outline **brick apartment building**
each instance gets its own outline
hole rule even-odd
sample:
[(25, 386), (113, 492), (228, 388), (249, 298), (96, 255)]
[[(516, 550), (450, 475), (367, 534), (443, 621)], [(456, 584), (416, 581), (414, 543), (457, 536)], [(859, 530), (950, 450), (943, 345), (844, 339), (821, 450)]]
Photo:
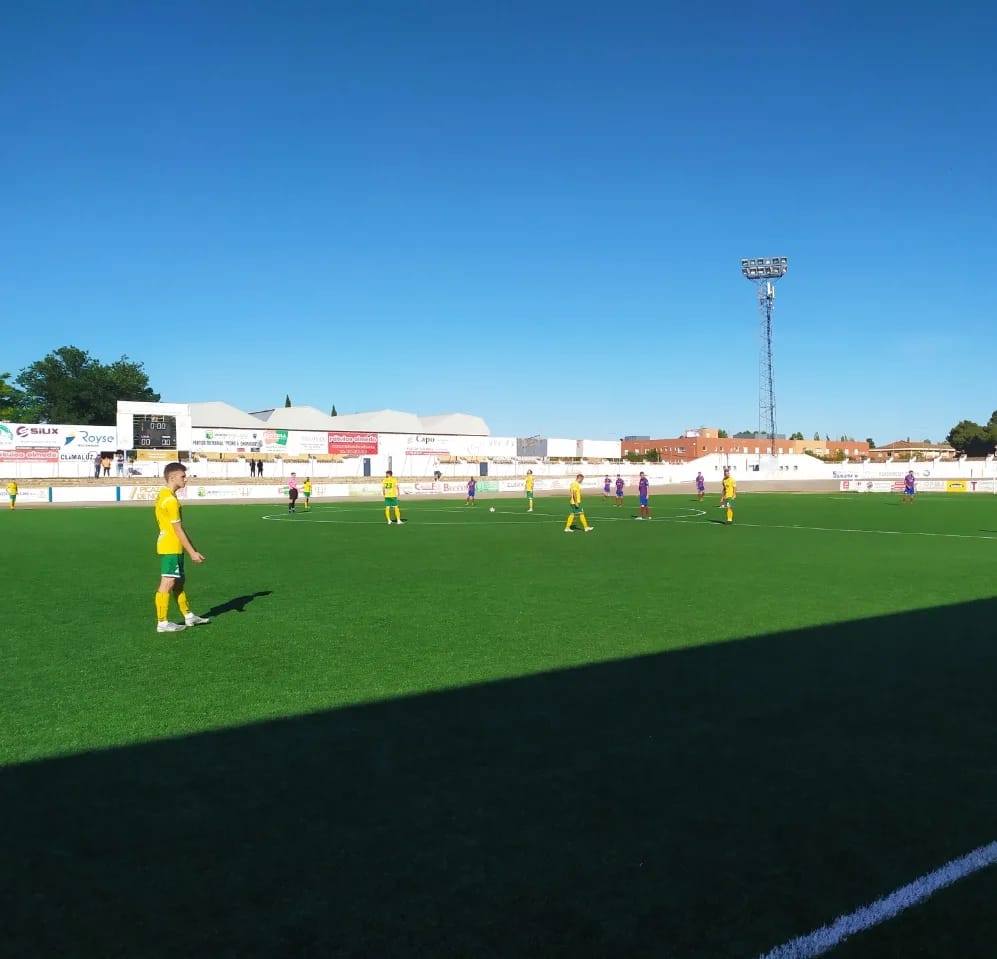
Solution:
[[(719, 438), (717, 428), (702, 428), (686, 430), (682, 436), (675, 438), (624, 437), (621, 443), (621, 452), (624, 457), (632, 453), (642, 457), (654, 450), (662, 462), (682, 463), (713, 454), (767, 454), (770, 450), (770, 442), (767, 437), (749, 438)], [(852, 460), (870, 457), (870, 447), (866, 441), (791, 440), (776, 436), (775, 449), (778, 454), (811, 452), (823, 458), (834, 459), (838, 456)]]
[(875, 462), (882, 462), (888, 460), (899, 461), (922, 460), (941, 460), (945, 461), (957, 459), (958, 453), (954, 448), (946, 444), (934, 444), (921, 442), (897, 441), (874, 449), (868, 454), (870, 459)]

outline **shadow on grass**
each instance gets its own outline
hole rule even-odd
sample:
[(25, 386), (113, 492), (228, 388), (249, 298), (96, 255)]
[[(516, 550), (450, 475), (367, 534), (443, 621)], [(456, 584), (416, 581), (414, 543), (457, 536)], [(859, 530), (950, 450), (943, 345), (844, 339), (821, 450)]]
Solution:
[[(997, 836), (994, 681), (997, 675), (996, 603), (981, 602), (649, 656), (0, 770), (4, 956), (197, 956), (750, 957), (832, 920)], [(990, 956), (996, 934), (991, 888), (984, 885), (953, 942), (917, 942), (895, 954)]]
[(265, 597), (272, 595), (272, 590), (263, 590), (250, 594), (246, 594), (239, 596), (217, 605), (206, 611), (203, 615), (210, 618), (215, 618), (229, 612), (237, 612), (241, 613), (245, 612), (246, 606), (255, 599)]

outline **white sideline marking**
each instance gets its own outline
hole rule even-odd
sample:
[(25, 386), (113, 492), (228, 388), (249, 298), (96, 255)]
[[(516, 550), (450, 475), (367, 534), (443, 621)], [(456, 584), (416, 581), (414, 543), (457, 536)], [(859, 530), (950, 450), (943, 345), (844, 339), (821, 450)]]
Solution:
[[(814, 527), (795, 524), (767, 524), (740, 522), (735, 521), (735, 525), (745, 528), (774, 529), (879, 535), (894, 536), (915, 536), (933, 538), (949, 538), (969, 540), (983, 540), (990, 541), (997, 540), (997, 535), (965, 534), (910, 530), (892, 530), (828, 527)], [(692, 521), (684, 518), (671, 520), (677, 523), (688, 523)]]
[(812, 932), (786, 943), (763, 955), (759, 959), (807, 959), (821, 955), (834, 947), (850, 936), (893, 918), (903, 911), (919, 903), (938, 891), (974, 873), (997, 863), (997, 841), (979, 847), (967, 854), (948, 863), (862, 908)]

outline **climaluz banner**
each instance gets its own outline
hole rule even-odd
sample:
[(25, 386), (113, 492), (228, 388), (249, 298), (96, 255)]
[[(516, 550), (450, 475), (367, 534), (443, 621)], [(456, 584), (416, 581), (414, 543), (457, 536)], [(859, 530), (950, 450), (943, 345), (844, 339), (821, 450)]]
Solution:
[(327, 439), (328, 453), (352, 456), (378, 454), (378, 434), (374, 432), (329, 432)]

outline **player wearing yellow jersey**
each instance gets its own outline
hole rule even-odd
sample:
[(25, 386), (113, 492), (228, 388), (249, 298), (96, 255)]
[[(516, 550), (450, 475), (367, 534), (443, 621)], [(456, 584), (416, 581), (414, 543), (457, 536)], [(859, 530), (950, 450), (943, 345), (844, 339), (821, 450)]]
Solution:
[(528, 512), (532, 512), (534, 507), (534, 476), (532, 470), (527, 470), (525, 478), (525, 487), (526, 497), (528, 504)]
[[(164, 471), (164, 488), (160, 490), (155, 502), (155, 513), (159, 531), (157, 543), (161, 575), (160, 584), (155, 596), (155, 604), (157, 615), (157, 631), (162, 633), (182, 631), (187, 626), (206, 624), (210, 621), (191, 612), (185, 591), (184, 550), (194, 563), (202, 563), (205, 557), (195, 549), (183, 528), (181, 519), (182, 510), (176, 493), (187, 485), (186, 467), (178, 461), (167, 465)], [(168, 620), (169, 604), (171, 592), (175, 596), (185, 622), (181, 625)]]
[(567, 532), (573, 532), (573, 525), (576, 515), (580, 520), (585, 533), (590, 531), (594, 528), (589, 525), (585, 516), (582, 504), (582, 489), (581, 484), (584, 479), (583, 474), (578, 474), (575, 480), (570, 485), (569, 490), (570, 510), (564, 531)]
[(736, 482), (732, 475), (726, 470), (724, 476), (722, 483), (722, 498), (723, 504), (726, 508), (726, 522), (729, 526), (733, 521), (734, 511), (734, 502), (736, 498)]
[(387, 470), (382, 485), (384, 500), (384, 508), (386, 519), (389, 525), (392, 523), (391, 512), (394, 511), (395, 519), (396, 524), (402, 524), (400, 509), (398, 505), (398, 483), (391, 470)]
[(310, 509), (310, 498), (312, 491), (312, 485), (310, 478), (306, 478), (302, 486), (302, 493), (304, 497), (304, 508), (306, 512)]
[(18, 483), (12, 478), (8, 483), (6, 487), (9, 498), (9, 509), (14, 511), (17, 496), (18, 494)]

